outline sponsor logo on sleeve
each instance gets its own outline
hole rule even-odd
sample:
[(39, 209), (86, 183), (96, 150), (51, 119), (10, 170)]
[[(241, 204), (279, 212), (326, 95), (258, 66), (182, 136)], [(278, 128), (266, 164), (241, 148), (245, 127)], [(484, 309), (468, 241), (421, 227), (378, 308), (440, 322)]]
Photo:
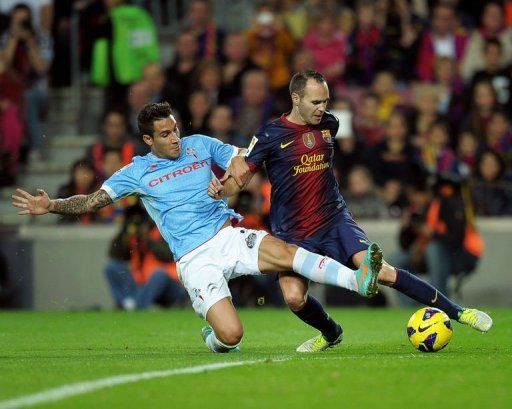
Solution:
[(128, 168), (133, 165), (133, 162), (130, 163), (124, 166), (120, 169), (115, 172), (115, 174), (117, 174), (121, 173)]
[(246, 157), (248, 157), (255, 145), (258, 141), (258, 137), (257, 139), (254, 135), (250, 143), (246, 153)]

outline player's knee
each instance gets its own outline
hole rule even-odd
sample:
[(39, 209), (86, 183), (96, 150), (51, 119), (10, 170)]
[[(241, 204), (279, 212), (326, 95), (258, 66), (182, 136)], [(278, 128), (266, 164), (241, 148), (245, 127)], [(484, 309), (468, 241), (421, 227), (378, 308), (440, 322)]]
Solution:
[(283, 297), (288, 307), (293, 311), (299, 311), (305, 306), (306, 300), (307, 295), (299, 288), (292, 286), (282, 288), (283, 293)]
[(243, 335), (243, 329), (242, 325), (230, 325), (216, 331), (216, 337), (223, 343), (230, 346), (239, 344), (241, 342)]

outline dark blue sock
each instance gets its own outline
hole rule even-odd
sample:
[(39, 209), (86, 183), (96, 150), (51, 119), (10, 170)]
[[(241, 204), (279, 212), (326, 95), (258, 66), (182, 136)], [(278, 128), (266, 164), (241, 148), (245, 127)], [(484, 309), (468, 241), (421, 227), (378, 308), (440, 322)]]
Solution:
[(422, 304), (438, 308), (445, 312), (451, 319), (457, 320), (461, 311), (463, 310), (462, 307), (453, 302), (431, 285), (414, 275), (403, 269), (396, 268), (397, 274), (396, 280), (392, 287), (411, 298)]
[(311, 295), (308, 294), (308, 297), (304, 306), (300, 311), (292, 311), (296, 315), (304, 322), (320, 331), (329, 342), (333, 342), (339, 335), (342, 330), (340, 326), (331, 318), (323, 308), (319, 301)]

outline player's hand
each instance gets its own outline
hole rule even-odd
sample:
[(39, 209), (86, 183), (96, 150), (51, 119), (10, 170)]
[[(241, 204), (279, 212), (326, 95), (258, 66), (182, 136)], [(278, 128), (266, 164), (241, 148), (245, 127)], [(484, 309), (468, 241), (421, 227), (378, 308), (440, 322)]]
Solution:
[(208, 195), (213, 198), (217, 200), (221, 199), (225, 188), (224, 187), (221, 182), (217, 179), (212, 179), (208, 187)]
[(230, 176), (234, 179), (240, 189), (244, 188), (251, 175), (250, 169), (246, 162), (244, 157), (239, 156), (235, 156), (232, 160), (230, 165), (227, 171), (224, 176), (219, 180), (224, 183)]
[(38, 195), (34, 196), (23, 190), (18, 188), (16, 191), (18, 195), (12, 195), (12, 206), (22, 209), (24, 209), (18, 212), (19, 215), (43, 215), (49, 212), (51, 202), (49, 196), (45, 191), (41, 189), (37, 189), (37, 194)]

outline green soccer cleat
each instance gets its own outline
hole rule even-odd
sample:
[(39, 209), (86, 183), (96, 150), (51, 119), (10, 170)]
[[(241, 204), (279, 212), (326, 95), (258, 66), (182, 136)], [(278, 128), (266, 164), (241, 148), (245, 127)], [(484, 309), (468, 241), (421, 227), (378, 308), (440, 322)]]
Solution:
[[(204, 342), (208, 349), (212, 352), (216, 352), (218, 351), (213, 351), (208, 345), (206, 342), (207, 337), (213, 332), (213, 328), (212, 330), (211, 326), (207, 325), (201, 329), (201, 335)], [(234, 352), (240, 352), (240, 347), (238, 346), (234, 348), (223, 352), (231, 353)]]
[(363, 296), (370, 298), (374, 296), (378, 293), (378, 275), (382, 266), (383, 257), (383, 253), (380, 247), (377, 243), (371, 243), (367, 250), (367, 252), (364, 260), (360, 266), (355, 272), (358, 285), (358, 293)]
[[(208, 325), (201, 329), (201, 334), (202, 338), (206, 345), (206, 339), (213, 331), (212, 327)], [(208, 348), (210, 349), (209, 346)]]
[(343, 336), (343, 332), (341, 332), (339, 336), (333, 342), (329, 342), (321, 333), (317, 336), (306, 341), (297, 348), (295, 352), (304, 353), (310, 353), (321, 352), (329, 348), (331, 348), (341, 343)]
[(483, 333), (488, 332), (492, 328), (493, 322), (492, 318), (484, 312), (476, 309), (464, 309), (458, 319), (459, 323), (465, 324)]

